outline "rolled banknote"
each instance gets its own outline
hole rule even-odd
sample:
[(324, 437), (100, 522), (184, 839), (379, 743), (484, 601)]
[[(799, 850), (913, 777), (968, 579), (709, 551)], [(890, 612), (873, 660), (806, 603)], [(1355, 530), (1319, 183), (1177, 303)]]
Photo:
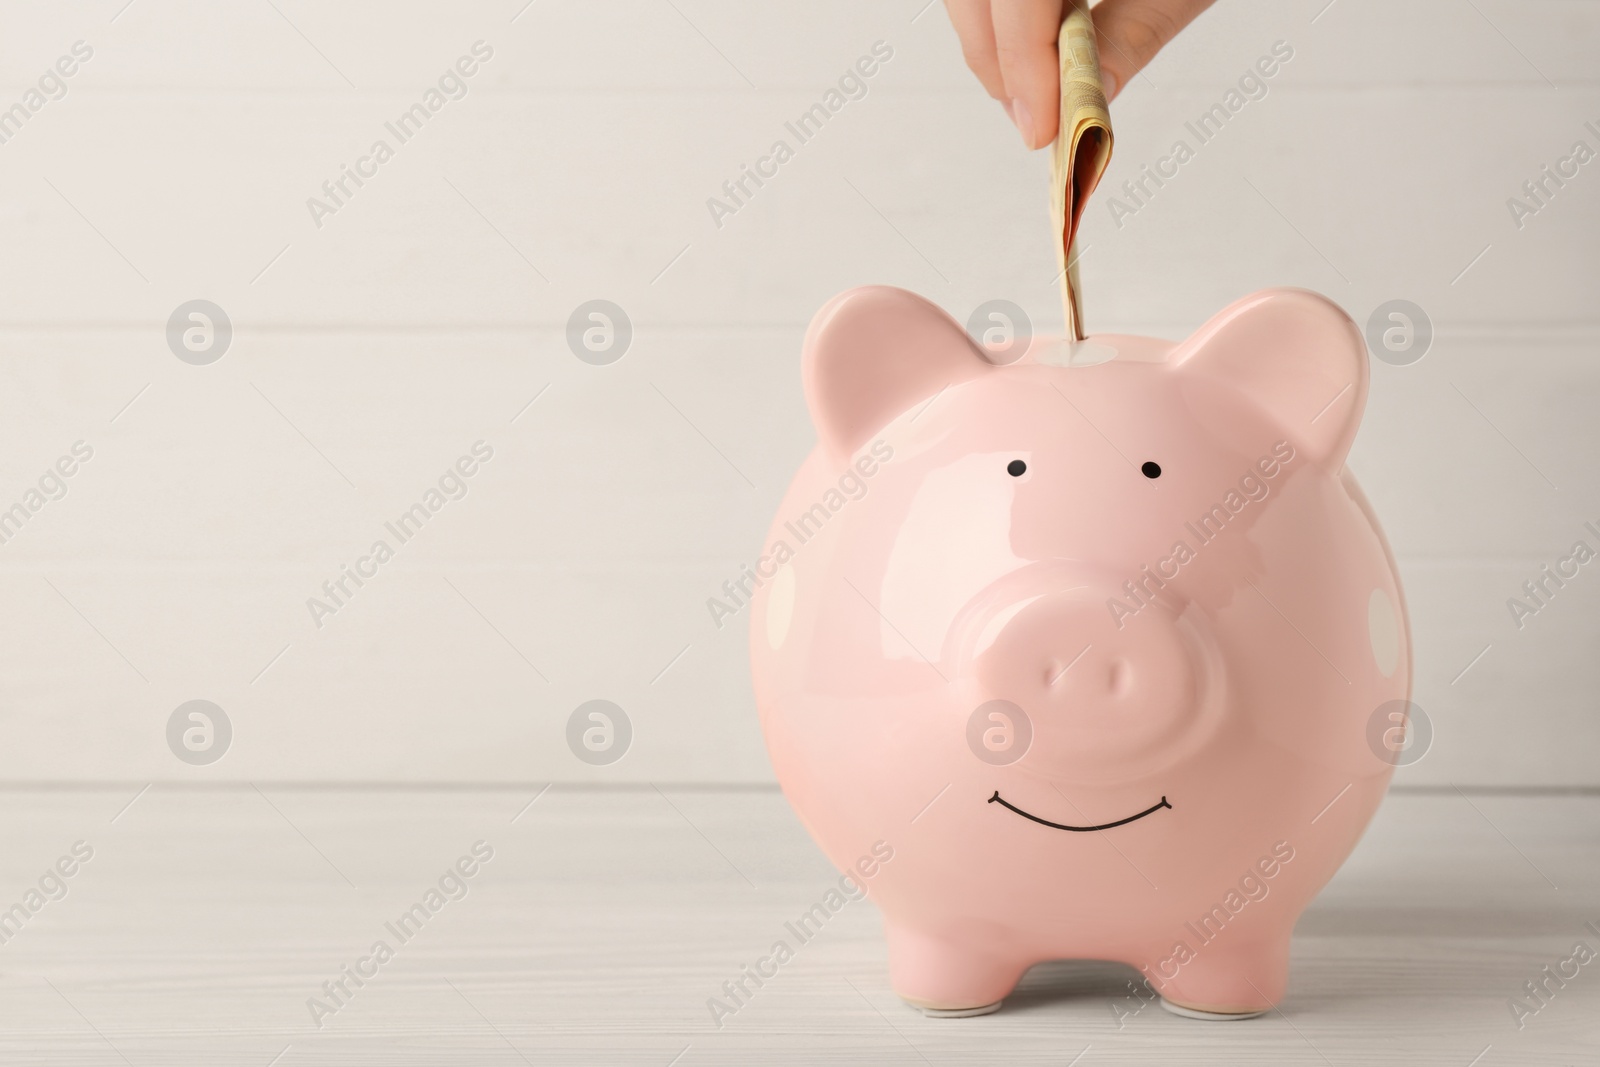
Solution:
[(1061, 103), (1059, 131), (1051, 152), (1051, 212), (1067, 327), (1074, 339), (1084, 340), (1082, 305), (1075, 252), (1076, 233), (1085, 203), (1099, 181), (1109, 161), (1113, 142), (1108, 107), (1102, 84), (1093, 26), (1086, 0), (1073, 0), (1059, 32)]

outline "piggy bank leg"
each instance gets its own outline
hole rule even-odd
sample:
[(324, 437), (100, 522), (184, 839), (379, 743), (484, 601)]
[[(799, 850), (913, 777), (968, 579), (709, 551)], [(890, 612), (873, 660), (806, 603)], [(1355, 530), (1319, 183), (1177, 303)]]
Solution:
[(891, 984), (897, 995), (930, 1017), (960, 1017), (985, 1014), (999, 1009), (1002, 999), (1011, 992), (1029, 965), (969, 941), (932, 935), (885, 920)]
[(1163, 1006), (1176, 1014), (1203, 1019), (1248, 1019), (1266, 1013), (1282, 1000), (1288, 978), (1289, 936), (1233, 943), (1226, 932), (1210, 943), (1200, 944), (1172, 978), (1164, 978), (1155, 987), (1162, 997)]

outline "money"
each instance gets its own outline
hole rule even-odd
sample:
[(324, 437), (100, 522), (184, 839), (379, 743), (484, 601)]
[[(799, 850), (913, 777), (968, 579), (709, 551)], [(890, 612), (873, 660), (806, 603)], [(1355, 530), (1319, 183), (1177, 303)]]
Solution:
[(1085, 340), (1082, 304), (1075, 249), (1077, 227), (1086, 201), (1096, 187), (1110, 159), (1113, 140), (1107, 101), (1103, 89), (1093, 26), (1086, 0), (1075, 0), (1063, 21), (1058, 38), (1061, 94), (1060, 126), (1051, 154), (1051, 216), (1057, 237), (1056, 247), (1066, 325), (1075, 340)]

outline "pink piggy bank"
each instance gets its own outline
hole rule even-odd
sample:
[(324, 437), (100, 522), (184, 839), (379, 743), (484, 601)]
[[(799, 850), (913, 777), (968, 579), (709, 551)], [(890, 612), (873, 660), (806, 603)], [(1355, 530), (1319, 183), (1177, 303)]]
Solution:
[(906, 291), (874, 286), (836, 296), (811, 322), (803, 354), (804, 391), (820, 441), (791, 484), (752, 578), (751, 643), (754, 686), (768, 749), (784, 793), (823, 851), (877, 900), (885, 923), (891, 984), (902, 999), (932, 1015), (992, 1012), (1034, 962), (1066, 958), (1122, 961), (1139, 969), (1170, 1010), (1206, 1019), (1259, 1015), (1284, 997), (1293, 924), (1352, 849), (1387, 789), (1410, 690), (1411, 654), (1404, 602), (1387, 541), (1345, 462), (1366, 401), (1368, 356), (1359, 330), (1333, 303), (1303, 290), (1268, 290), (1235, 302), (1183, 343), (1109, 334), (1078, 343), (1036, 341), (1021, 360), (1001, 366), (941, 309)]

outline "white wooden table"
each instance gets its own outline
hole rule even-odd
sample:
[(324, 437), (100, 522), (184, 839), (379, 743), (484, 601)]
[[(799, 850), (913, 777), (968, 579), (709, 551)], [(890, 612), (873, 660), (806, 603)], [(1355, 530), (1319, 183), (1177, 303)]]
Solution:
[[(434, 1064), (1041, 1064), (1436, 1064), (1444, 1067), (1600, 1063), (1600, 960), (1583, 968), (1518, 1030), (1507, 1002), (1581, 940), (1600, 950), (1585, 922), (1600, 924), (1600, 795), (1394, 793), (1355, 854), (1298, 926), (1289, 996), (1280, 1012), (1242, 1024), (1182, 1020), (1153, 1007), (1118, 1020), (1131, 971), (1110, 965), (1063, 963), (1036, 968), (999, 1014), (970, 1020), (925, 1020), (888, 989), (878, 915), (870, 902), (848, 905), (719, 1029), (706, 1002), (784, 933), (783, 924), (819, 898), (835, 877), (775, 791), (762, 789), (603, 790), (556, 786), (527, 806), (540, 787), (479, 789), (189, 788), (117, 788), (0, 790), (6, 846), (0, 858), (0, 910), (21, 901), (79, 840), (94, 851), (0, 947), (0, 1063), (177, 1065)], [(403, 943), (386, 928), (480, 840), (494, 849), (464, 886)], [(308, 1001), (348, 966), (373, 973), (316, 1026)], [(379, 938), (395, 949), (388, 962), (359, 964)]]

